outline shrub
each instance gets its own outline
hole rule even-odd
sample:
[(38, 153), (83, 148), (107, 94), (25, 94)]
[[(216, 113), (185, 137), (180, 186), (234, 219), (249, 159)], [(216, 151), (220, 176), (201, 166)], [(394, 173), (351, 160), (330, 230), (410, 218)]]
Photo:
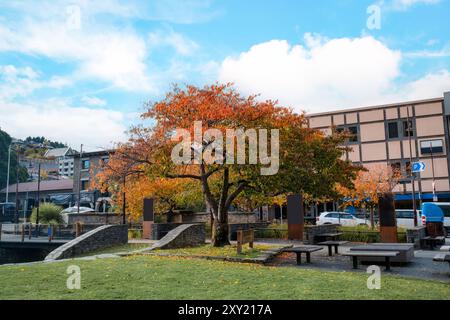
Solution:
[[(62, 224), (64, 222), (61, 213), (62, 209), (63, 208), (52, 203), (42, 203), (39, 207), (39, 223), (54, 225)], [(31, 218), (31, 222), (36, 223), (37, 213), (37, 208), (34, 208), (32, 212)]]
[[(348, 241), (355, 242), (364, 242), (369, 243), (380, 242), (380, 234), (378, 229), (372, 229), (368, 226), (360, 225), (362, 226), (343, 226), (339, 227), (339, 231), (343, 233), (338, 239)], [(401, 243), (406, 242), (406, 233), (404, 229), (398, 227), (398, 241)]]

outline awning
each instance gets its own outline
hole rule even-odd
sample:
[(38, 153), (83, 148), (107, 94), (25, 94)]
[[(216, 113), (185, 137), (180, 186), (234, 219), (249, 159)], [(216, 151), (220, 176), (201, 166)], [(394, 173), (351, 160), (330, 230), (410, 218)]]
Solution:
[[(399, 201), (412, 200), (412, 194), (396, 194), (395, 193), (394, 198), (395, 201)], [(431, 193), (424, 193), (420, 194), (420, 196), (417, 192), (415, 196), (416, 200), (433, 200), (433, 194)], [(440, 199), (450, 199), (450, 193), (437, 193), (436, 196)]]

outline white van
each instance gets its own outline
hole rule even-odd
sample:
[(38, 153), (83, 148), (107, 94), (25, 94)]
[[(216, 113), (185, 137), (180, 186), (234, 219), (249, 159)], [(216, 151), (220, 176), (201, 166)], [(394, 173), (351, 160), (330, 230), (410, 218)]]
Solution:
[[(413, 228), (414, 226), (414, 213), (413, 209), (397, 209), (395, 210), (396, 214), (397, 227), (406, 228)], [(422, 225), (421, 215), (421, 211), (417, 209), (417, 220), (418, 226)]]

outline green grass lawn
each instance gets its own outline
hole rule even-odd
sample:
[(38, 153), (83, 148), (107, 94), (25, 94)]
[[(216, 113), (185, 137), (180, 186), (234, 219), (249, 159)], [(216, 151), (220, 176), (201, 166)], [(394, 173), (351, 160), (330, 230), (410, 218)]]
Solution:
[(181, 255), (213, 256), (220, 257), (229, 257), (250, 258), (254, 258), (258, 257), (261, 253), (263, 251), (276, 248), (281, 246), (265, 245), (254, 245), (254, 248), (249, 248), (248, 245), (244, 245), (241, 255), (237, 253), (237, 246), (233, 245), (222, 247), (214, 247), (210, 244), (205, 245), (196, 247), (188, 248), (172, 249), (156, 250), (153, 252), (161, 253), (165, 253)]
[[(350, 272), (329, 272), (288, 267), (267, 267), (258, 265), (194, 259), (147, 256), (128, 256), (130, 257), (90, 260), (72, 260), (46, 264), (42, 263), (23, 266), (0, 266), (0, 299), (177, 299), (450, 299), (450, 288), (448, 284), (429, 281), (414, 280), (383, 274), (382, 279), (382, 288), (378, 290), (368, 290), (366, 286), (367, 275)], [(81, 269), (81, 290), (66, 289), (67, 269), (69, 265), (78, 265)]]
[(127, 243), (127, 244), (116, 246), (114, 246), (107, 248), (97, 250), (77, 256), (78, 257), (83, 257), (96, 255), (105, 254), (109, 254), (123, 252), (129, 252), (145, 248), (150, 248), (150, 245), (146, 243)]

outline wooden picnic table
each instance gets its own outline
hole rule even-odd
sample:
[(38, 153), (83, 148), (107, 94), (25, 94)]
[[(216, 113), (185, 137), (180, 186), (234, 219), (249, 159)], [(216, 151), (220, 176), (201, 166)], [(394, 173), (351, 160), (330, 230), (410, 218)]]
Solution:
[(338, 232), (334, 232), (336, 233), (325, 233), (317, 234), (316, 233), (315, 238), (320, 238), (325, 240), (326, 241), (336, 241), (338, 237), (342, 235), (344, 233)]
[(448, 262), (450, 267), (450, 254), (448, 254), (442, 253), (444, 254), (439, 254), (434, 257), (433, 260), (433, 261), (442, 262)]
[(421, 239), (425, 246), (429, 245), (430, 250), (434, 250), (437, 244), (442, 242), (446, 239), (445, 238), (444, 236), (440, 236), (434, 237), (428, 236)]
[(342, 255), (346, 256), (350, 256), (352, 258), (353, 262), (353, 269), (357, 269), (358, 267), (358, 257), (381, 257), (385, 258), (385, 269), (386, 271), (390, 271), (390, 265), (391, 267), (390, 258), (398, 256), (401, 253), (397, 251), (350, 251)]
[(298, 246), (290, 248), (284, 249), (283, 252), (287, 252), (296, 253), (297, 257), (297, 264), (300, 265), (301, 263), (301, 254), (304, 253), (306, 254), (306, 259), (307, 263), (311, 263), (311, 253), (313, 252), (322, 250), (323, 248), (318, 246), (304, 245), (300, 246)]
[(328, 255), (331, 256), (332, 256), (332, 248), (334, 247), (335, 250), (335, 254), (338, 254), (338, 248), (339, 246), (350, 242), (346, 241), (324, 241), (326, 242), (321, 242), (317, 244), (322, 245), (328, 246)]

